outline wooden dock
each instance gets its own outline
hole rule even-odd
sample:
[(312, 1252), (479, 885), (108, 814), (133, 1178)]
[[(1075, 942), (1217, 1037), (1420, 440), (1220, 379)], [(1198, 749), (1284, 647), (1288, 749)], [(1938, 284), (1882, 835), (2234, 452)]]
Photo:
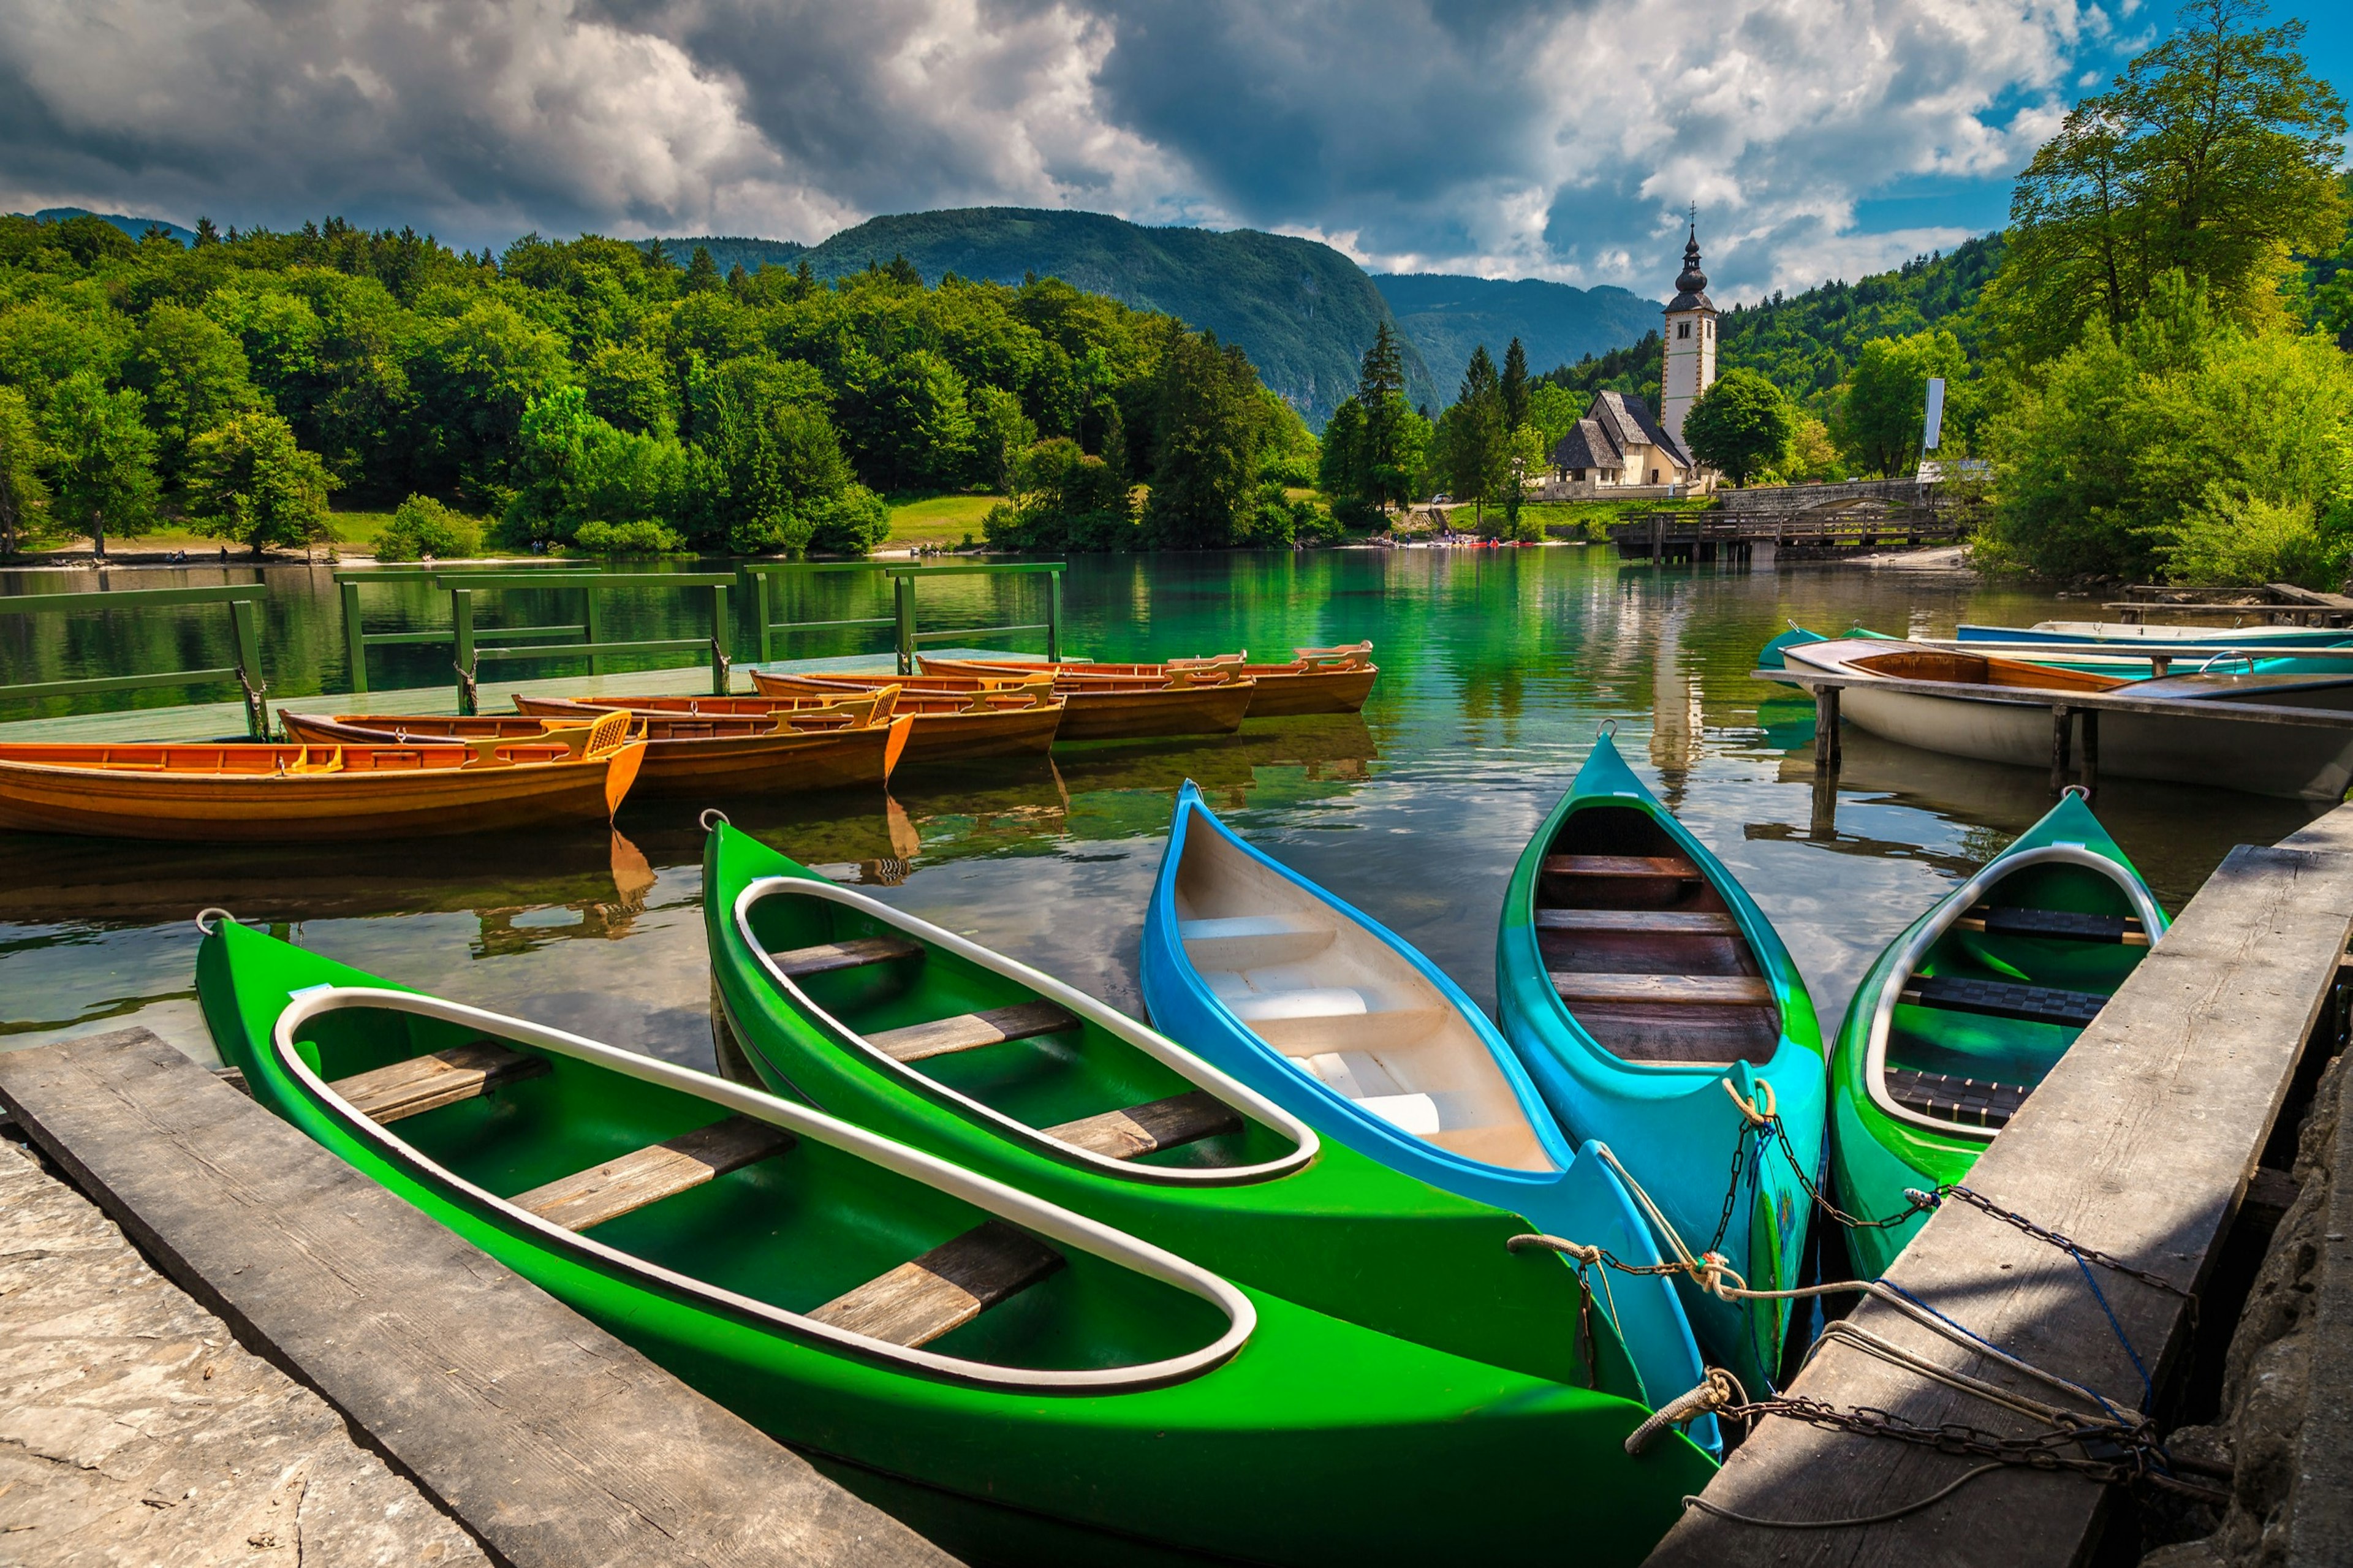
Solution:
[[(1995, 1204), (2157, 1278), (2166, 1288), (2093, 1267), (1979, 1210), (1949, 1200), (1936, 1210), (1884, 1276), (1894, 1286), (2013, 1355), (2097, 1392), (2122, 1412), (2149, 1405), (2162, 1417), (2193, 1337), (2189, 1293), (2208, 1288), (2298, 1074), (2343, 1046), (2340, 990), (2353, 936), (2353, 807), (2341, 807), (2276, 847), (2235, 849), (1973, 1168), (1968, 1184)], [(2117, 1490), (2085, 1474), (2000, 1461), (2003, 1443), (2038, 1438), (2050, 1428), (2022, 1412), (1933, 1379), (1847, 1337), (1824, 1342), (1787, 1394), (1945, 1440), (1942, 1445), (1767, 1415), (1649, 1560), (1653, 1568), (1878, 1563), (2065, 1567), (2091, 1557)], [(2010, 1396), (2088, 1407), (1868, 1298), (1844, 1322), (1932, 1366), (1992, 1385)], [(2345, 1562), (2347, 1507), (2316, 1485), (2311, 1530), (2334, 1531), (2323, 1550), (2291, 1562)], [(2353, 1350), (2335, 1344), (2335, 1379), (2353, 1376)], [(2312, 1408), (2341, 1432), (2345, 1418), (2324, 1411), (2316, 1372)], [(2137, 1542), (2126, 1542), (2112, 1561), (2137, 1560)], [(1954, 1441), (1964, 1426), (1984, 1440)]]
[(1926, 484), (1907, 480), (1851, 481), (1833, 485), (1775, 487), (1720, 491), (1721, 507), (1708, 511), (1659, 511), (1638, 516), (1610, 528), (1610, 539), (1621, 558), (1667, 562), (1748, 561), (1758, 545), (1832, 552), (1894, 545), (1925, 545), (1957, 542), (1969, 531), (1964, 497), (1973, 497), (1975, 488)]
[(36, 1142), (178, 1283), (280, 1368), (318, 1393), (435, 1503), (512, 1568), (649, 1568), (653, 1566), (951, 1568), (954, 1559), (325, 1151), (144, 1030), (0, 1055), (0, 1100)]

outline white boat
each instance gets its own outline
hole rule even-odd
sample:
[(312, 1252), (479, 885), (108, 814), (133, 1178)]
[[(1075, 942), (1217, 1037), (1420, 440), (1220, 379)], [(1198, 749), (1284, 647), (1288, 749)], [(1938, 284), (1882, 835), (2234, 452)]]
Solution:
[(2239, 647), (2254, 645), (2317, 647), (2353, 646), (2353, 631), (2338, 628), (2263, 625), (2242, 626), (2209, 625), (2159, 625), (2052, 620), (2021, 628), (1963, 623), (1957, 629), (1957, 640), (2003, 643), (2182, 643)]
[[(1860, 638), (1784, 645), (1784, 666), (1802, 685), (1805, 673), (1871, 678), (1842, 687), (1841, 714), (1866, 732), (1932, 752), (2047, 769), (2053, 751), (2050, 704), (1993, 694), (2030, 692), (2055, 702), (2072, 695), (2125, 697), (2179, 705), (2179, 712), (2103, 711), (2099, 722), (2097, 769), (2105, 775), (2226, 787), (2264, 795), (2338, 801), (2353, 783), (2353, 726), (2208, 717), (2200, 710), (2223, 704), (2249, 704), (2353, 713), (2353, 674), (2205, 673), (2133, 680), (2000, 658)], [(1930, 683), (1950, 691), (1879, 689), (1874, 680), (1910, 688)]]

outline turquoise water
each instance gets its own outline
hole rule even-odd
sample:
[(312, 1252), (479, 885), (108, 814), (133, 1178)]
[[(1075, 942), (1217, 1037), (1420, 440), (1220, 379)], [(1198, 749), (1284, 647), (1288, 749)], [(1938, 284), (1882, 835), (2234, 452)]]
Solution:
[[(394, 980), (700, 1066), (712, 1062), (696, 815), (708, 803), (764, 838), (904, 907), (1134, 1010), (1137, 936), (1176, 786), (1189, 775), (1241, 832), (1415, 941), (1484, 1004), (1493, 1002), (1495, 918), (1511, 864), (1609, 718), (1630, 763), (1747, 884), (1783, 934), (1831, 1019), (1883, 942), (2048, 806), (2042, 773), (1925, 754), (1850, 732), (1834, 817), (1813, 817), (1809, 711), (1746, 678), (1756, 648), (1788, 623), (1947, 635), (1958, 619), (2023, 624), (2072, 607), (1961, 574), (1822, 565), (1694, 568), (1621, 565), (1605, 548), (1145, 557), (1072, 563), (1063, 588), (1069, 648), (1107, 660), (1373, 639), (1383, 674), (1362, 717), (1250, 721), (1236, 738), (1059, 747), (1050, 763), (898, 776), (886, 795), (625, 805), (617, 830), (342, 849), (226, 849), (0, 837), (0, 1047), (140, 1023), (209, 1059), (191, 994), (195, 910), (216, 904)], [(2236, 842), (2272, 842), (2315, 816), (2315, 808), (2223, 792), (2110, 781), (2098, 810), (2174, 910)], [(159, 645), (198, 665), (225, 661), (225, 615), (171, 612), (165, 632), (126, 633), (102, 617), (0, 617), (0, 683), (153, 668)], [(280, 694), (344, 689), (339, 613), (325, 569), (271, 569), (263, 659)], [(1035, 585), (969, 578), (923, 586), (923, 626), (946, 630), (1040, 619)], [(650, 593), (619, 597), (603, 628), (607, 637), (696, 636), (707, 629), (707, 599)], [(864, 574), (840, 574), (787, 607), (799, 619), (885, 614)], [(370, 590), (370, 629), (417, 629), (446, 618), (446, 600), (418, 588)], [(377, 687), (438, 680), (436, 649), (397, 648), (372, 671)], [(882, 634), (839, 630), (796, 637), (777, 657), (871, 650)], [(91, 574), (0, 574), (5, 593), (88, 587)], [(559, 595), (533, 593), (498, 613), (542, 622), (566, 618)], [(117, 588), (224, 580), (211, 571), (112, 574)], [(749, 595), (736, 595), (737, 648), (751, 648)]]

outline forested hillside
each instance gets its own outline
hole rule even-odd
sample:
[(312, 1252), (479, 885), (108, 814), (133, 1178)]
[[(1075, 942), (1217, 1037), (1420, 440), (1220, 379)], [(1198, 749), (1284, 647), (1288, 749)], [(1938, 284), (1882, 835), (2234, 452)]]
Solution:
[(878, 492), (1003, 488), (1036, 449), (1103, 475), (1118, 525), (1134, 524), (1132, 485), (1152, 485), (1144, 535), (1163, 545), (1221, 543), (1252, 530), (1263, 482), (1314, 468), (1314, 443), (1296, 416), (1261, 387), (1248, 360), (1161, 316), (1059, 282), (919, 281), (908, 266), (850, 272), (828, 284), (793, 268), (723, 277), (706, 253), (677, 261), (629, 241), (523, 237), (498, 256), (458, 253), (408, 231), (367, 233), (334, 219), (294, 233), (197, 231), (193, 247), (157, 235), (137, 243), (103, 218), (0, 219), (0, 553), (48, 535), (132, 535), (168, 513), (257, 548), (321, 537), (331, 489), (385, 504), (412, 494), (491, 514), (511, 542), (741, 550), (864, 550), (887, 526)]
[(1544, 368), (1568, 363), (1634, 342), (1657, 327), (1662, 305), (1622, 289), (1605, 286), (1586, 289), (1538, 279), (1501, 280), (1440, 274), (1375, 275), (1374, 279), (1407, 338), (1417, 346), (1438, 384), (1451, 391), (1458, 384), (1476, 348), (1484, 343), (1494, 353), (1514, 338), (1520, 340), (1529, 364)]

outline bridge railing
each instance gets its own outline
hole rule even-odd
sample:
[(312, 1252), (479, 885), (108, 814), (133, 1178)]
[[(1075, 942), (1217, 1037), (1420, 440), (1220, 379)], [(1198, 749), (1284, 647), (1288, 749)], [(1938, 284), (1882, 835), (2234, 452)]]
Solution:
[(227, 607), (232, 634), (235, 664), (219, 667), (0, 685), (0, 700), (37, 698), (165, 687), (182, 687), (235, 679), (242, 689), (249, 734), (257, 740), (268, 738), (267, 687), (261, 669), (256, 603), (269, 596), (267, 585), (258, 583), (114, 591), (28, 594), (0, 598), (0, 614), (22, 616), (142, 609), (216, 603)]
[[(899, 674), (913, 674), (917, 645), (922, 641), (1044, 631), (1048, 662), (1060, 659), (1061, 626), (1060, 579), (1065, 562), (984, 563), (936, 566), (860, 562), (856, 563), (758, 563), (744, 567), (755, 584), (760, 658), (771, 658), (775, 634), (843, 627), (892, 627)], [(925, 632), (917, 629), (917, 584), (928, 578), (974, 574), (1046, 576), (1045, 618), (1039, 622)], [(798, 574), (879, 570), (892, 582), (891, 616), (806, 621), (777, 620), (774, 617), (785, 584)]]

